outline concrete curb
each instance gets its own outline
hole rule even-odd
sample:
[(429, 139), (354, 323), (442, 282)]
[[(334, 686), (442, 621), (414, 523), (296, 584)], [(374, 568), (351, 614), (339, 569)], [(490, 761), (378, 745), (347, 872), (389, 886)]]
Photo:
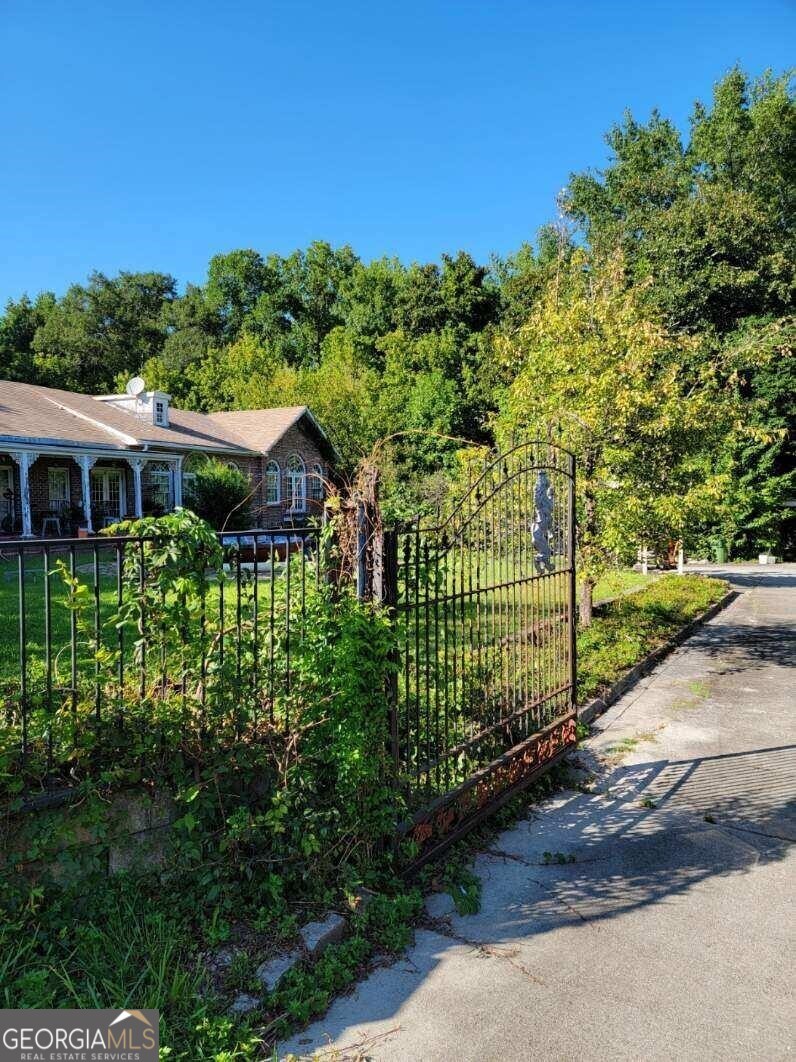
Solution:
[(686, 624), (662, 645), (650, 653), (628, 671), (601, 695), (577, 709), (578, 720), (588, 725), (651, 671), (662, 660), (678, 647), (700, 627), (714, 617), (732, 602), (739, 595), (737, 590), (729, 590), (721, 599), (705, 611)]

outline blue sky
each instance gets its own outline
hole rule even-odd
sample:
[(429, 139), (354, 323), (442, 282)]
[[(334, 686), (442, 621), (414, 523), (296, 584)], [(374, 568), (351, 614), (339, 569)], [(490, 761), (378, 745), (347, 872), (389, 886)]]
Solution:
[(604, 131), (628, 108), (643, 119), (655, 105), (685, 128), (694, 99), (709, 97), (713, 82), (737, 61), (748, 71), (783, 70), (793, 61), (796, 4), (783, 0), (531, 2), (408, 0), (389, 3), (171, 0), (167, 1), (5, 0), (0, 4), (2, 141), (0, 176), (0, 301), (49, 288), (59, 293), (92, 270), (164, 270), (185, 281), (202, 282), (210, 255), (242, 246), (286, 253), (317, 238), (350, 245), (365, 258), (394, 254), (408, 261), (437, 259), (442, 252), (466, 249), (479, 259), (514, 249), (554, 213), (554, 197), (572, 171), (605, 162)]

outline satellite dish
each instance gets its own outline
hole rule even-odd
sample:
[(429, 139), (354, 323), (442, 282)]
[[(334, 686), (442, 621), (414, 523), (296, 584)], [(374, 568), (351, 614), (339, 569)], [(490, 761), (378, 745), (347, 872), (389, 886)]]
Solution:
[(129, 380), (126, 386), (126, 393), (132, 396), (137, 396), (143, 392), (146, 386), (143, 378), (136, 376)]

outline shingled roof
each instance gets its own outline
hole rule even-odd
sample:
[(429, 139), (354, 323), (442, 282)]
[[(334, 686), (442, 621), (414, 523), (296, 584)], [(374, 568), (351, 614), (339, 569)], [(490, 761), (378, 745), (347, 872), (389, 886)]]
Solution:
[(224, 453), (266, 453), (289, 428), (302, 421), (334, 459), (336, 452), (306, 406), (223, 413), (203, 414), (169, 407), (169, 426), (161, 426), (137, 418), (89, 395), (14, 381), (0, 381), (0, 444), (20, 443), (120, 450), (157, 448)]
[(334, 460), (338, 459), (338, 454), (307, 406), (275, 407), (267, 410), (246, 410), (208, 413), (206, 417), (224, 431), (231, 431), (253, 449), (261, 453), (268, 453), (278, 440), (293, 426), (300, 423), (315, 436), (321, 447), (328, 451), (328, 456)]

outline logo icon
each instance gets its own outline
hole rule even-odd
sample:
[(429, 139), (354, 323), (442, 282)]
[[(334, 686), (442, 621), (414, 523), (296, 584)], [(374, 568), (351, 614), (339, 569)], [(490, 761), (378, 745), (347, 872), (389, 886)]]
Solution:
[(0, 1062), (27, 1062), (33, 1058), (38, 1062), (61, 1062), (67, 1058), (71, 1062), (159, 1062), (159, 1018), (157, 1010), (104, 1010), (0, 1010)]

